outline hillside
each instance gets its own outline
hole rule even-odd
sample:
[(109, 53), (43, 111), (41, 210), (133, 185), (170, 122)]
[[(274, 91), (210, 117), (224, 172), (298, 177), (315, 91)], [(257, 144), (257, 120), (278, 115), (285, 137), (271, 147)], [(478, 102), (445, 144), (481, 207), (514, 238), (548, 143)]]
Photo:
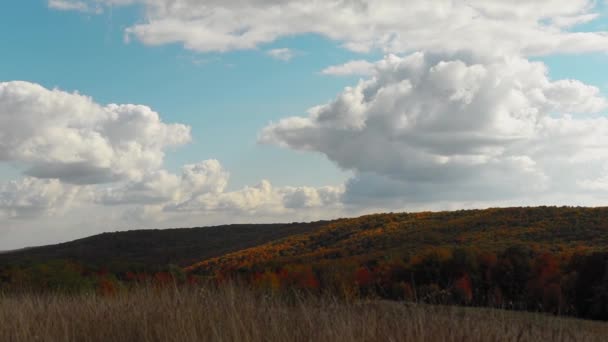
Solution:
[(102, 266), (112, 266), (119, 269), (121, 265), (129, 265), (138, 264), (145, 268), (151, 269), (169, 264), (188, 265), (198, 261), (222, 255), (292, 235), (313, 232), (326, 222), (309, 223), (276, 224), (256, 225), (231, 225), (201, 228), (156, 230), (143, 230), (107, 233), (56, 245), (24, 249), (16, 251), (0, 253), (0, 266), (11, 264), (32, 264), (44, 262), (51, 260), (72, 260), (89, 265)]
[(429, 213), (380, 214), (330, 222), (317, 231), (300, 234), (200, 262), (186, 269), (190, 275), (221, 283), (232, 279), (274, 291), (301, 289), (307, 291), (338, 294), (347, 298), (367, 297), (414, 301), (438, 304), (484, 306), (565, 314), (608, 321), (608, 208), (539, 207), (535, 208), (512, 208)]
[(19, 293), (23, 291), (77, 293), (94, 291), (103, 295), (113, 295), (143, 285), (162, 287), (179, 285), (214, 286), (237, 280), (239, 284), (265, 291), (291, 293), (302, 290), (312, 294), (325, 294), (347, 299), (379, 298), (441, 304), (497, 307), (511, 309), (537, 311), (608, 321), (608, 208), (536, 207), (438, 212), (383, 214), (305, 224), (239, 225), (204, 228), (129, 232), (104, 234), (59, 245), (29, 249), (0, 255), (0, 293)]
[(279, 264), (299, 263), (342, 262), (346, 260), (365, 261), (381, 259), (393, 256), (412, 256), (430, 249), (452, 248), (456, 247), (497, 252), (515, 245), (524, 245), (534, 249), (560, 253), (576, 250), (601, 251), (608, 249), (608, 208), (540, 207), (536, 208), (513, 208), (440, 212), (380, 214), (330, 222), (318, 230), (289, 237), (200, 262), (189, 267), (188, 270), (203, 273), (216, 270), (258, 266), (266, 263)]

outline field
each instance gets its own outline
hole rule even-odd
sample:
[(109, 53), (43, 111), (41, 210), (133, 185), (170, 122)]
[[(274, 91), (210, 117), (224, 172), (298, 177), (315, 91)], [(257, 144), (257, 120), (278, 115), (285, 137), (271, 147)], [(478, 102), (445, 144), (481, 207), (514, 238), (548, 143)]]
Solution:
[(0, 341), (6, 341), (223, 341), (604, 341), (608, 333), (608, 324), (529, 313), (521, 313), (498, 310), (422, 305), (383, 301), (366, 301), (346, 302), (328, 297), (271, 295), (229, 285), (218, 288), (213, 287), (172, 289), (145, 288), (114, 296), (101, 296), (93, 294), (69, 295), (46, 294), (38, 295), (14, 295), (0, 296)]

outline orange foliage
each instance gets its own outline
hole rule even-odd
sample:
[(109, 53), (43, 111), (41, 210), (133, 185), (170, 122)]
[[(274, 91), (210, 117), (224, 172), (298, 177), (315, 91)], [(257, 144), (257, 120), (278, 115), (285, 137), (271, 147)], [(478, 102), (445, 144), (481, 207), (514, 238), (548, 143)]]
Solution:
[(114, 296), (117, 292), (117, 288), (114, 282), (106, 278), (100, 278), (98, 282), (98, 293), (103, 296)]

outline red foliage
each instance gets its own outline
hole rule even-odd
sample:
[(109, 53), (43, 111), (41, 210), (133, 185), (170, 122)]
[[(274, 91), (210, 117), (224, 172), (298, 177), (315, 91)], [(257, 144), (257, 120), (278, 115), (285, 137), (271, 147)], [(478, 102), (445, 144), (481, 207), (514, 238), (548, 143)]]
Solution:
[(128, 281), (132, 282), (137, 280), (137, 275), (135, 273), (131, 272), (127, 272), (125, 275), (125, 279)]
[(465, 303), (469, 303), (472, 301), (473, 297), (472, 284), (470, 276), (467, 274), (466, 274), (455, 281), (454, 286), (455, 291), (458, 295)]
[(557, 259), (549, 253), (546, 253), (539, 256), (536, 261), (535, 266), (535, 272), (537, 275), (537, 277), (541, 283), (545, 283), (550, 282), (555, 280), (559, 277), (560, 273), (559, 264)]
[(158, 272), (154, 274), (154, 283), (160, 286), (164, 286), (175, 283), (171, 274), (167, 272)]
[(373, 274), (368, 269), (364, 267), (361, 267), (356, 271), (355, 276), (355, 280), (358, 286), (363, 287), (367, 287), (372, 285), (374, 280)]
[(318, 289), (320, 286), (320, 282), (312, 271), (313, 270), (310, 270), (304, 274), (302, 278), (301, 284), (303, 288), (310, 289)]
[(562, 292), (560, 282), (562, 277), (558, 259), (549, 253), (544, 253), (537, 257), (533, 266), (533, 273), (534, 277), (528, 282), (528, 290), (530, 295), (534, 296), (537, 300), (542, 302), (544, 309), (549, 311), (558, 312), (562, 304)]

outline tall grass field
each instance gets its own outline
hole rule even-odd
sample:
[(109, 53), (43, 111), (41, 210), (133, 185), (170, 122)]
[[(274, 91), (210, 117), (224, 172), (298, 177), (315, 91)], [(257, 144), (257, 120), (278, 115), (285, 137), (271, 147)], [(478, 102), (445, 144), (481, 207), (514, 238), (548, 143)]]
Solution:
[(160, 289), (150, 287), (108, 296), (93, 294), (64, 295), (58, 294), (22, 294), (0, 295), (0, 341), (72, 341), (76, 342), (99, 341), (313, 341), (578, 341), (606, 341), (608, 334), (608, 323), (554, 317), (549, 315), (488, 309), (439, 306), (371, 300), (351, 302), (325, 297), (301, 295), (286, 296), (254, 291), (231, 285), (219, 287)]

